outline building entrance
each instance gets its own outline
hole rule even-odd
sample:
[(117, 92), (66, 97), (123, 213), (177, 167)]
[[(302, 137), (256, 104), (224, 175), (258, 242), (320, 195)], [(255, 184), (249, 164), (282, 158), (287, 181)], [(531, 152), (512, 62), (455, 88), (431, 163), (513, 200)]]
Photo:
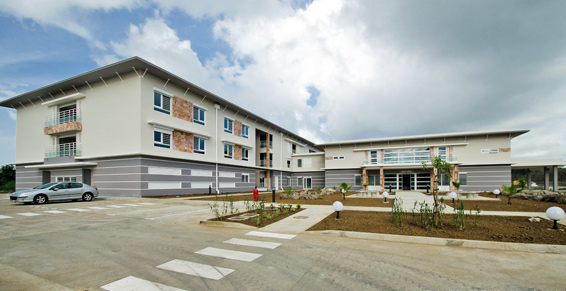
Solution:
[(402, 177), (402, 190), (411, 190), (411, 174), (403, 174)]

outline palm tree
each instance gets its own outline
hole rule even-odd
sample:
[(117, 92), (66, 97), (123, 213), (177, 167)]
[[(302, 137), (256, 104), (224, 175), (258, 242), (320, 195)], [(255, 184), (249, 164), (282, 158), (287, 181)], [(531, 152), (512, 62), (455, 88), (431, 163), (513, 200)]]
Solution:
[(502, 188), (505, 193), (507, 193), (508, 197), (508, 204), (511, 205), (511, 197), (517, 193), (518, 191), (517, 187), (513, 185), (510, 186), (502, 185)]
[(343, 200), (345, 200), (346, 195), (345, 197), (346, 192), (348, 192), (351, 188), (352, 187), (347, 184), (348, 183), (343, 182), (339, 184), (340, 187), (342, 191), (343, 196)]
[(527, 181), (526, 183), (525, 179), (521, 178), (518, 180), (518, 184), (521, 188), (521, 190), (524, 190), (527, 186)]

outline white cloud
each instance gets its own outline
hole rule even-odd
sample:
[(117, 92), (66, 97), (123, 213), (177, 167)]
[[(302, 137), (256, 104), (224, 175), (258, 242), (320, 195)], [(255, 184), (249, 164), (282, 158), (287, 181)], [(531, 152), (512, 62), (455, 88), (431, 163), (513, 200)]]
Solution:
[(8, 114), (11, 119), (15, 121), (17, 119), (17, 115), (15, 111), (8, 111)]

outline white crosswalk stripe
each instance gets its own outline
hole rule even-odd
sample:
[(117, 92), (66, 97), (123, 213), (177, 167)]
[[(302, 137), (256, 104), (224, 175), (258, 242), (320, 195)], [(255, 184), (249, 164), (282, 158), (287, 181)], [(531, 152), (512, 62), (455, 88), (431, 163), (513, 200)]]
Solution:
[(235, 271), (232, 269), (225, 268), (202, 264), (181, 260), (176, 259), (158, 266), (156, 267), (162, 269), (167, 270), (189, 275), (201, 277), (209, 279), (218, 280), (231, 273)]
[(131, 204), (123, 204), (123, 206), (129, 206), (138, 207), (143, 205)]
[(153, 205), (157, 205), (154, 203), (138, 203), (136, 204), (145, 205), (149, 205), (147, 206)]
[(18, 213), (18, 215), (27, 216), (38, 216), (42, 214), (34, 213)]
[(67, 210), (79, 212), (85, 212), (90, 211), (86, 209), (74, 208), (70, 208), (72, 209), (65, 209)]
[(114, 208), (123, 208), (128, 206), (116, 205), (109, 205), (105, 207)]
[(100, 207), (88, 207), (86, 208), (97, 210), (103, 210), (108, 209), (110, 208)]
[(65, 211), (54, 210), (51, 210), (47, 211), (43, 211), (47, 213), (57, 214), (66, 213)]
[(210, 247), (206, 248), (196, 252), (195, 253), (203, 255), (213, 256), (218, 257), (230, 259), (250, 262), (262, 256), (262, 254), (251, 253), (222, 249)]
[(6, 219), (13, 218), (11, 216), (0, 215), (0, 219)]
[(282, 244), (280, 243), (268, 242), (252, 240), (241, 239), (235, 238), (233, 238), (223, 242), (225, 243), (237, 245), (247, 246), (264, 248), (273, 249), (274, 249)]
[(133, 276), (129, 276), (119, 280), (100, 287), (102, 289), (110, 291), (185, 291), (187, 290), (172, 287), (165, 285), (145, 280)]
[(264, 232), (252, 231), (245, 234), (247, 235), (254, 236), (271, 238), (286, 239), (288, 240), (293, 238), (297, 235), (286, 234), (274, 233)]

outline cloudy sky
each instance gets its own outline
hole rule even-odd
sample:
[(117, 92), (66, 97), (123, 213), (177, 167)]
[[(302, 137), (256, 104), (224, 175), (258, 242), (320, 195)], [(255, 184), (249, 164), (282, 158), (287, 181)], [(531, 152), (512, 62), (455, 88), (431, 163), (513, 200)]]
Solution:
[[(131, 56), (139, 56), (315, 142), (462, 131), (504, 129), (531, 129), (529, 133), (513, 140), (513, 158), (566, 158), (566, 1), (463, 1), (291, 0), (207, 0), (96, 0), (7, 0), (0, 2), (0, 98), (8, 98)], [(0, 108), (0, 165), (15, 161), (15, 110)]]

